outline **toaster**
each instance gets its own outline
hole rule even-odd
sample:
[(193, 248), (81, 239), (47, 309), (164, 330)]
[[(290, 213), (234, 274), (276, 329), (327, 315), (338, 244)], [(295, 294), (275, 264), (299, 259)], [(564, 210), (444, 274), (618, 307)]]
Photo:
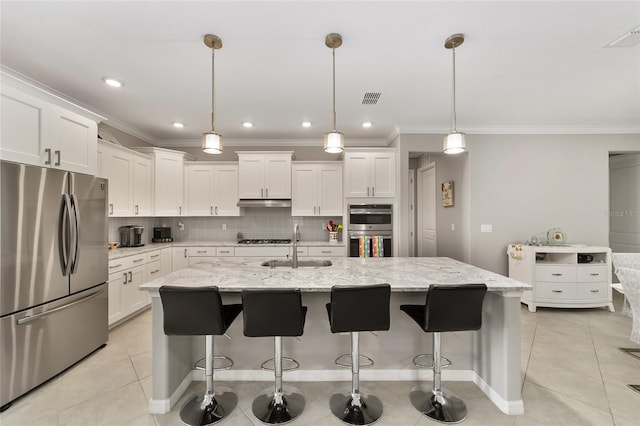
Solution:
[(153, 235), (152, 242), (171, 242), (173, 241), (172, 236), (172, 229), (169, 227), (154, 227), (153, 230)]

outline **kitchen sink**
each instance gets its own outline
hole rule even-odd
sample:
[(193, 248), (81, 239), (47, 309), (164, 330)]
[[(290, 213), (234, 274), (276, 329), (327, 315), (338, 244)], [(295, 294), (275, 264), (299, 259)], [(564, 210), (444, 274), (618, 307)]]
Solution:
[[(310, 259), (306, 260), (298, 260), (298, 267), (325, 267), (332, 266), (331, 260), (321, 260)], [(292, 260), (271, 259), (263, 262), (260, 266), (267, 267), (273, 267), (271, 268), (280, 267), (287, 267), (291, 268), (293, 264)]]

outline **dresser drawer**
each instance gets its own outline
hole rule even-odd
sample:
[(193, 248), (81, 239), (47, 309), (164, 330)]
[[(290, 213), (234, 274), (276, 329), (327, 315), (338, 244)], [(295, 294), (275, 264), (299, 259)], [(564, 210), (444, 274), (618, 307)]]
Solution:
[(216, 247), (190, 247), (188, 250), (188, 255), (191, 257), (203, 257), (208, 256), (206, 257), (216, 256)]
[(577, 277), (576, 281), (581, 282), (608, 282), (608, 269), (606, 265), (597, 265), (593, 266), (577, 266)]
[(553, 282), (576, 282), (576, 267), (568, 265), (564, 266), (554, 265), (538, 265), (536, 268), (536, 281)]
[(233, 257), (234, 255), (234, 248), (232, 247), (218, 247), (217, 250), (217, 256), (220, 257)]
[(608, 299), (608, 282), (578, 282), (576, 286), (577, 297), (586, 301), (604, 300)]
[(567, 300), (576, 298), (576, 284), (573, 282), (568, 283), (562, 282), (538, 282), (535, 289), (536, 293), (536, 298), (550, 300), (550, 299), (557, 300)]
[(147, 281), (150, 281), (155, 279), (161, 276), (162, 275), (161, 262), (160, 260), (155, 260), (157, 261), (152, 261), (147, 264)]

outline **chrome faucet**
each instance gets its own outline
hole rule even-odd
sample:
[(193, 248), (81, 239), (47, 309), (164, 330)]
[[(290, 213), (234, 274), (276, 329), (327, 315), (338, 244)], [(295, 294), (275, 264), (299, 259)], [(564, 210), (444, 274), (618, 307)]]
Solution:
[(295, 223), (294, 226), (292, 242), (293, 251), (292, 258), (292, 268), (298, 268), (298, 262), (297, 243), (300, 237), (299, 231), (299, 227), (298, 223)]

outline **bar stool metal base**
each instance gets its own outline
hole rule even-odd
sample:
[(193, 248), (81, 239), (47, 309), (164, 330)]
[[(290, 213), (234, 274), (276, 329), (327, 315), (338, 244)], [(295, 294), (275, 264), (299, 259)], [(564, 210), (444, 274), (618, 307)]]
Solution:
[(185, 425), (192, 426), (203, 426), (215, 424), (223, 419), (231, 413), (237, 404), (237, 395), (227, 388), (221, 387), (216, 387), (214, 395), (195, 395), (185, 402), (180, 411), (180, 419)]
[(258, 395), (254, 400), (252, 406), (252, 411), (258, 420), (266, 424), (284, 424), (292, 421), (302, 413), (305, 405), (305, 399), (302, 393), (295, 387), (288, 386), (280, 395), (275, 395), (273, 388), (269, 388)]
[(409, 397), (413, 406), (424, 415), (438, 422), (450, 424), (461, 423), (467, 416), (467, 409), (465, 403), (451, 392), (442, 387), (438, 393), (431, 390), (426, 390), (421, 387), (414, 387), (410, 393)]
[(344, 423), (354, 425), (368, 425), (374, 423), (381, 417), (383, 409), (382, 403), (376, 396), (372, 395), (367, 389), (361, 388), (358, 394), (352, 394), (352, 387), (339, 390), (330, 397), (330, 408), (333, 414)]

